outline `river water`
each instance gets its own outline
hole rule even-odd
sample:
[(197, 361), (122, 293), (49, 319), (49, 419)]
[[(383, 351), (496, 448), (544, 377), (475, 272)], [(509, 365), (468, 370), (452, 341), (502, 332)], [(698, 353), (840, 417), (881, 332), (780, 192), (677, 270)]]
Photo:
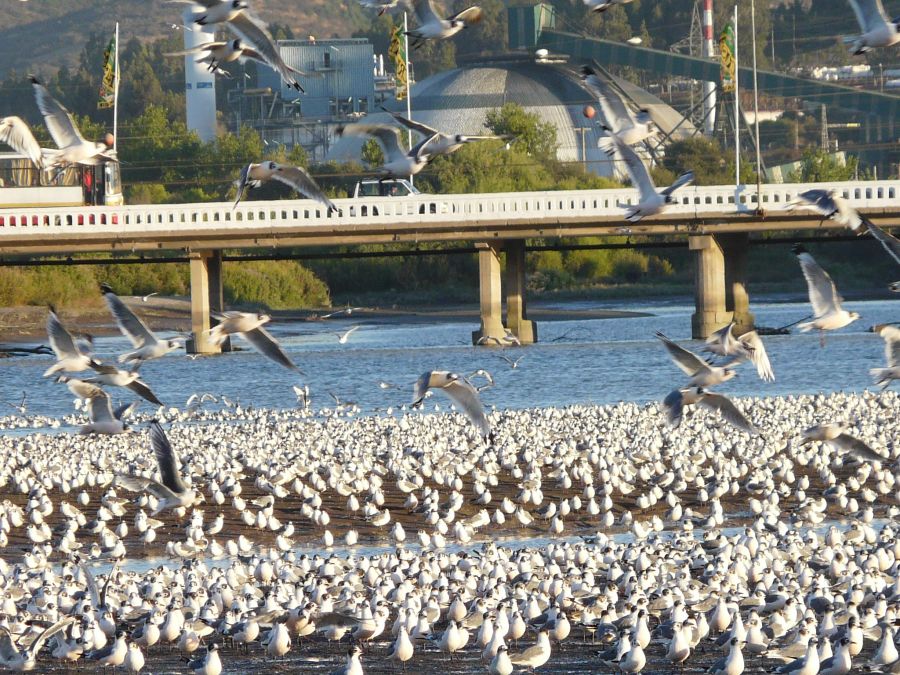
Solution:
[[(356, 403), (367, 413), (410, 402), (414, 378), (426, 370), (446, 369), (466, 374), (483, 367), (494, 375), (496, 385), (482, 392), (484, 404), (506, 408), (661, 399), (685, 379), (653, 334), (657, 329), (676, 340), (690, 340), (691, 305), (638, 302), (604, 303), (602, 308), (647, 312), (650, 316), (539, 322), (539, 344), (501, 350), (510, 359), (522, 359), (514, 370), (500, 357), (501, 349), (471, 346), (469, 335), (477, 325), (473, 320), (369, 319), (353, 317), (329, 321), (273, 324), (271, 330), (306, 375), (302, 378), (248, 349), (225, 355), (190, 359), (180, 352), (143, 365), (143, 378), (168, 406), (182, 407), (193, 392), (211, 392), (248, 405), (284, 408), (297, 405), (291, 385), (307, 383), (312, 391), (314, 409), (335, 405), (329, 391), (341, 400)], [(736, 397), (863, 390), (872, 385), (868, 369), (884, 365), (884, 342), (867, 330), (876, 323), (900, 321), (900, 301), (848, 301), (847, 308), (859, 312), (863, 318), (846, 328), (828, 336), (825, 348), (820, 348), (818, 334), (802, 333), (764, 338), (777, 379), (773, 384), (760, 381), (750, 365), (743, 366), (738, 377), (718, 389)], [(32, 356), (0, 360), (0, 400), (17, 403), (27, 389), (29, 415), (61, 416), (72, 412), (72, 398), (66, 388), (40, 376), (53, 359)], [(784, 326), (809, 314), (808, 303), (773, 303), (753, 305), (757, 326)], [(98, 338), (95, 345), (99, 357), (110, 358), (130, 347), (123, 337)], [(580, 302), (554, 305), (555, 310), (596, 309), (596, 303)], [(338, 343), (336, 332), (363, 323), (344, 345)], [(113, 397), (130, 401), (131, 393), (120, 389)], [(381, 381), (399, 385), (399, 389), (380, 388)], [(699, 351), (701, 342), (687, 342), (686, 347)], [(439, 397), (430, 400), (444, 407), (446, 399)], [(150, 405), (143, 403), (140, 410), (149, 413)], [(15, 413), (9, 406), (0, 416)]]

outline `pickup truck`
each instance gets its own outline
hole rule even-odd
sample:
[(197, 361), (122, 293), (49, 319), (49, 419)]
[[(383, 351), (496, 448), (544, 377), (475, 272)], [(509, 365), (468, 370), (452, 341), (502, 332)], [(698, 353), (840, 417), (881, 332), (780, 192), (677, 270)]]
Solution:
[[(405, 179), (386, 179), (382, 180), (365, 180), (357, 182), (352, 197), (362, 199), (371, 198), (394, 197), (402, 201), (415, 198), (418, 204), (409, 204), (407, 208), (401, 208), (402, 212), (409, 214), (416, 212), (423, 214), (447, 213), (448, 207), (447, 202), (432, 201), (428, 200), (438, 197), (426, 193), (422, 193)], [(371, 215), (376, 216), (380, 215), (378, 205), (360, 206), (358, 215), (365, 216)], [(357, 208), (351, 205), (350, 210), (350, 216), (357, 216)], [(393, 210), (394, 214), (399, 211)]]

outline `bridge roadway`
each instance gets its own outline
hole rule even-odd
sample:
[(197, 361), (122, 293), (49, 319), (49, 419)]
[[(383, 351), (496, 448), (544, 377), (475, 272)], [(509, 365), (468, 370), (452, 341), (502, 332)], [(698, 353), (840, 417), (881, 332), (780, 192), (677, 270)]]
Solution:
[[(833, 221), (823, 221), (808, 209), (788, 210), (787, 205), (799, 193), (812, 187), (834, 189), (879, 225), (890, 227), (900, 221), (900, 180), (844, 183), (762, 185), (758, 203), (755, 186), (689, 187), (676, 192), (677, 201), (663, 213), (634, 224), (624, 221), (622, 205), (637, 202), (637, 191), (630, 189), (451, 195), (423, 195), (402, 198), (380, 197), (334, 200), (342, 212), (329, 214), (322, 206), (309, 200), (248, 201), (234, 208), (228, 203), (123, 206), (115, 207), (0, 208), (0, 256), (171, 250), (187, 250), (191, 265), (193, 351), (214, 351), (206, 338), (212, 311), (222, 310), (221, 250), (225, 248), (267, 248), (409, 242), (474, 241), (479, 249), (481, 324), (472, 339), (486, 338), (488, 344), (504, 340), (508, 330), (525, 344), (536, 340), (535, 326), (527, 319), (525, 301), (525, 239), (623, 235), (685, 235), (696, 254), (694, 337), (705, 337), (733, 318), (742, 326), (753, 325), (745, 283), (746, 240), (751, 232), (782, 230), (819, 230), (839, 228)], [(506, 295), (506, 327), (503, 323), (503, 291)], [(505, 274), (501, 274), (501, 254), (506, 254)]]

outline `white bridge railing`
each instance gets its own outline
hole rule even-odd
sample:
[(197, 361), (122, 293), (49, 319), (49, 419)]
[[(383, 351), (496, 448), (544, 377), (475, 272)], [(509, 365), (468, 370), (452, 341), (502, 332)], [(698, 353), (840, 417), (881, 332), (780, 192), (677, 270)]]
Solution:
[[(592, 219), (612, 221), (623, 220), (623, 206), (637, 202), (637, 191), (626, 187), (622, 189), (450, 195), (425, 194), (408, 197), (373, 197), (334, 200), (342, 214), (328, 214), (324, 207), (310, 200), (247, 201), (232, 209), (231, 203), (203, 203), (172, 205), (136, 205), (113, 207), (0, 207), (0, 241), (19, 241), (56, 234), (120, 237), (173, 233), (173, 227), (180, 233), (268, 231), (273, 228), (310, 228), (335, 234), (370, 225), (405, 229), (417, 225), (496, 223), (546, 223), (584, 222)], [(858, 209), (891, 209), (900, 206), (900, 180), (887, 181), (762, 185), (758, 205), (755, 186), (716, 186), (683, 188), (676, 193), (677, 201), (666, 210), (666, 218), (675, 221), (752, 214), (758, 206), (768, 213), (783, 211), (798, 193), (814, 188), (835, 190)]]

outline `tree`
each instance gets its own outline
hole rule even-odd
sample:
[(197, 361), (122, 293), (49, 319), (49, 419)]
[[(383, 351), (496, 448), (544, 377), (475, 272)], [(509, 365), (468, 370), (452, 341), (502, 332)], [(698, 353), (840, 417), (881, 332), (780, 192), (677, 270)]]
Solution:
[(506, 103), (499, 109), (492, 110), (487, 113), (485, 126), (496, 135), (509, 135), (514, 137), (514, 145), (522, 149), (529, 155), (537, 159), (544, 160), (555, 158), (557, 144), (556, 127), (551, 123), (541, 121), (538, 115), (527, 111), (521, 106), (515, 103)]
[[(725, 150), (714, 140), (701, 136), (695, 136), (684, 140), (673, 142), (666, 147), (666, 153), (661, 167), (668, 170), (669, 174), (654, 173), (654, 179), (661, 185), (671, 181), (676, 176), (686, 171), (693, 171), (696, 185), (725, 185), (734, 183), (734, 157), (732, 152)], [(741, 174), (743, 183), (750, 182), (751, 176), (742, 161)], [(755, 175), (751, 178), (755, 182)]]
[(788, 181), (798, 183), (845, 181), (854, 179), (858, 172), (858, 158), (854, 156), (847, 156), (844, 164), (836, 156), (818, 148), (809, 148), (804, 153), (798, 169), (789, 174)]

